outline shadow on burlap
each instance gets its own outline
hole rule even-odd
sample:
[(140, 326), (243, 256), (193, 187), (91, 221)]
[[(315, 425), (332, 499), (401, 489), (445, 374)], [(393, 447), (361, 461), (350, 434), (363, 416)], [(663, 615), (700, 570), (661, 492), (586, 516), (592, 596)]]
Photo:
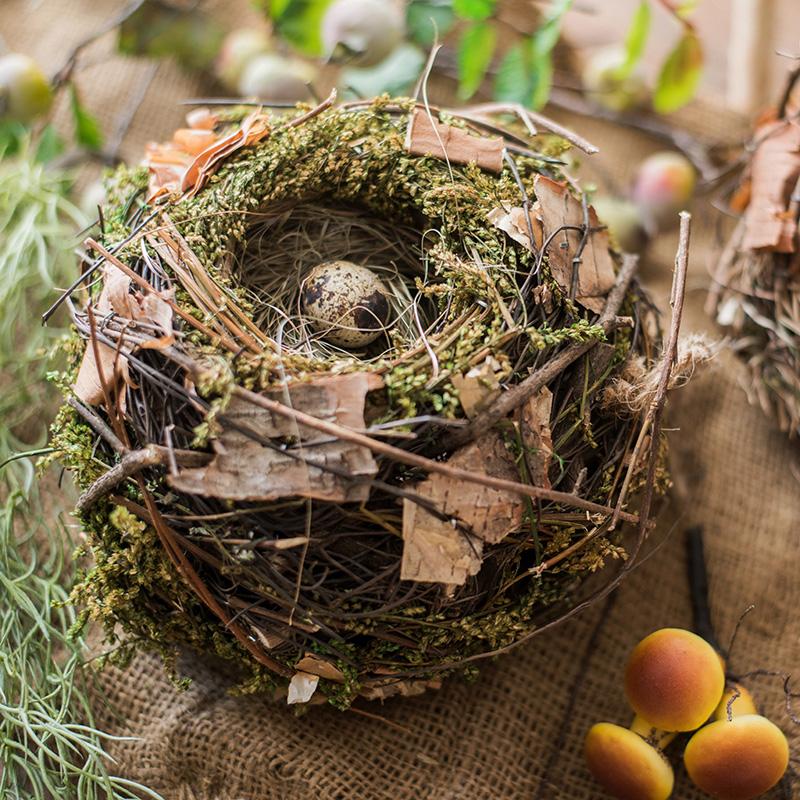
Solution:
[[(188, 691), (176, 692), (153, 657), (140, 656), (128, 670), (102, 672), (95, 704), (99, 723), (115, 734), (136, 738), (110, 744), (118, 773), (147, 784), (168, 798), (279, 799), (457, 800), (603, 797), (582, 765), (582, 737), (595, 720), (627, 723), (632, 715), (623, 697), (621, 676), (627, 654), (640, 637), (663, 625), (691, 625), (682, 532), (689, 523), (705, 525), (714, 617), (723, 642), (748, 604), (757, 605), (741, 630), (731, 664), (738, 673), (760, 668), (792, 671), (800, 665), (800, 629), (796, 620), (800, 596), (800, 490), (792, 471), (798, 447), (789, 443), (747, 402), (742, 386), (747, 373), (727, 352), (716, 365), (672, 397), (670, 425), (676, 488), (651, 543), (663, 542), (610, 599), (482, 669), (476, 684), (452, 680), (439, 691), (410, 699), (359, 705), (382, 720), (316, 707), (299, 719), (287, 708), (262, 699), (231, 697), (226, 672), (194, 655), (183, 659), (182, 670), (194, 679)], [(92, 0), (28, 2), (5, 0), (0, 11), (0, 32), (13, 47), (32, 54), (54, 71), (69, 47), (115, 13), (123, 3)], [(79, 81), (88, 103), (110, 133), (133, 96), (148, 84), (147, 64), (115, 58), (100, 46), (92, 49)], [(121, 155), (136, 161), (148, 139), (168, 136), (183, 114), (175, 102), (202, 92), (202, 86), (170, 64), (161, 64), (125, 137)], [(570, 120), (603, 147), (602, 170), (623, 183), (638, 158), (655, 145), (627, 131)], [(708, 263), (712, 256), (715, 213), (707, 205), (697, 208), (686, 330), (708, 327), (701, 310)], [(676, 236), (670, 235), (656, 243), (644, 273), (661, 308), (667, 306), (669, 271)], [(765, 711), (790, 734), (780, 683), (761, 679), (752, 686)], [(701, 798), (678, 768), (675, 798)], [(219, 4), (230, 19), (243, 8), (236, 25), (253, 18), (241, 3)], [(671, 746), (677, 764), (682, 746), (680, 741)], [(792, 797), (786, 786), (770, 797)]]

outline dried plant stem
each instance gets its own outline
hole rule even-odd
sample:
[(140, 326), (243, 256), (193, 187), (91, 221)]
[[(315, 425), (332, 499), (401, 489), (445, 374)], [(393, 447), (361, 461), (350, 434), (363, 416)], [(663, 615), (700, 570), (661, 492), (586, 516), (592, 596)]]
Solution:
[(112, 448), (117, 453), (123, 454), (129, 450), (105, 422), (93, 411), (74, 397), (69, 397), (66, 402), (81, 415), (97, 434), (101, 436)]
[[(635, 463), (647, 429), (651, 428), (652, 432), (647, 475), (644, 492), (640, 508), (640, 531), (645, 532), (641, 520), (647, 520), (652, 502), (659, 449), (658, 442), (661, 431), (661, 421), (672, 369), (677, 357), (677, 349), (684, 304), (691, 229), (691, 214), (683, 210), (680, 214), (680, 224), (679, 243), (675, 263), (675, 272), (670, 301), (672, 312), (669, 335), (662, 360), (661, 375), (656, 392), (641, 429), (638, 441), (631, 456), (631, 464)], [(633, 468), (632, 466), (622, 490), (627, 491)], [(621, 499), (615, 514), (615, 519), (621, 518), (620, 507)]]
[[(233, 353), (238, 353), (243, 349), (227, 336), (213, 331), (183, 309), (173, 301), (167, 298), (163, 298), (175, 314), (181, 317), (187, 323), (207, 336), (213, 341), (218, 341)], [(146, 291), (156, 293), (154, 287), (138, 274), (132, 270), (104, 247), (91, 238), (87, 238), (84, 243), (87, 248), (95, 250), (104, 259), (118, 268), (135, 283)], [(256, 353), (260, 353), (260, 349), (254, 348)]]
[(291, 676), (293, 671), (269, 656), (260, 648), (246, 632), (221, 605), (199, 576), (184, 552), (180, 548), (176, 541), (177, 537), (164, 520), (142, 478), (137, 476), (137, 481), (147, 509), (161, 543), (175, 567), (195, 592), (198, 597), (235, 637), (240, 644), (260, 663), (279, 674), (287, 677)]
[[(500, 113), (515, 113), (527, 126), (537, 125), (565, 139), (590, 155), (600, 151), (596, 146), (570, 129), (539, 113), (526, 108), (519, 103), (485, 103), (473, 107), (473, 113), (492, 115)], [(532, 133), (536, 132), (534, 126)]]

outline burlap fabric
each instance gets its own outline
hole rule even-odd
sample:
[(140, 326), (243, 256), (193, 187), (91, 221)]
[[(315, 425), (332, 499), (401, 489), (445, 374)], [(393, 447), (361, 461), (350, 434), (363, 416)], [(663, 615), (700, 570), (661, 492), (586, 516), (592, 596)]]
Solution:
[[(301, 718), (265, 699), (231, 697), (225, 669), (188, 654), (180, 666), (194, 680), (186, 692), (176, 692), (154, 658), (139, 657), (127, 671), (108, 670), (100, 675), (94, 704), (99, 723), (114, 733), (135, 738), (110, 744), (118, 774), (144, 782), (168, 798), (276, 799), (461, 800), (485, 798), (602, 798), (581, 757), (583, 734), (595, 720), (627, 722), (631, 715), (623, 697), (621, 674), (627, 653), (639, 638), (660, 625), (691, 625), (681, 532), (689, 523), (705, 525), (715, 621), (724, 642), (747, 605), (756, 604), (737, 640), (731, 666), (740, 673), (761, 667), (791, 672), (800, 666), (800, 631), (797, 608), (800, 603), (800, 502), (796, 444), (789, 444), (747, 401), (742, 386), (747, 375), (734, 358), (725, 352), (714, 367), (671, 399), (671, 422), (676, 489), (652, 541), (664, 541), (610, 599), (482, 669), (475, 685), (455, 680), (422, 697), (358, 706), (379, 719), (317, 707)], [(0, 31), (11, 47), (31, 53), (52, 70), (59, 66), (68, 47), (113, 15), (122, 4), (97, 0), (2, 1)], [(175, 102), (203, 90), (171, 64), (160, 65), (124, 140), (122, 156), (138, 159), (146, 139), (164, 137), (181, 121)], [(147, 65), (108, 57), (96, 48), (80, 78), (87, 102), (110, 132), (148, 78)], [(712, 256), (716, 213), (706, 204), (697, 207), (686, 330), (706, 328), (701, 309), (708, 261)], [(589, 124), (580, 131), (604, 146), (603, 169), (624, 182), (627, 170), (655, 144), (632, 134)], [(664, 236), (653, 249), (646, 273), (657, 301), (665, 307), (675, 236)], [(759, 679), (752, 686), (763, 709), (791, 735), (795, 753), (800, 743), (785, 713), (780, 681)], [(678, 767), (675, 798), (700, 798)], [(250, 18), (243, 3), (219, 3), (229, 20)], [(771, 797), (794, 797), (788, 782)], [(682, 742), (671, 749), (679, 757)]]

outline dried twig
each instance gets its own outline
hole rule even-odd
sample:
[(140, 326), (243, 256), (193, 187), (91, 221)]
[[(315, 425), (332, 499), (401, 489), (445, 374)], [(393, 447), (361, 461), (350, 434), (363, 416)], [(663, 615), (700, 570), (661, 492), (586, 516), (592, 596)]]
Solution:
[[(476, 484), (499, 490), (505, 490), (524, 496), (564, 503), (598, 514), (611, 514), (613, 509), (604, 505), (585, 500), (572, 494), (501, 479), (451, 467), (445, 462), (436, 461), (402, 449), (342, 426), (313, 417), (262, 395), (257, 394), (236, 385), (232, 390), (232, 394), (275, 414), (292, 419), (301, 424), (342, 440), (357, 444), (402, 463), (458, 480)], [(637, 524), (640, 518), (636, 515), (624, 513), (620, 517)]]
[(87, 511), (92, 505), (115, 489), (123, 481), (150, 467), (158, 465), (162, 466), (169, 465), (173, 458), (178, 465), (186, 467), (202, 466), (208, 462), (210, 457), (205, 453), (188, 450), (175, 450), (155, 444), (151, 444), (139, 450), (125, 452), (118, 463), (102, 475), (81, 494), (76, 505), (76, 511), (81, 514)]

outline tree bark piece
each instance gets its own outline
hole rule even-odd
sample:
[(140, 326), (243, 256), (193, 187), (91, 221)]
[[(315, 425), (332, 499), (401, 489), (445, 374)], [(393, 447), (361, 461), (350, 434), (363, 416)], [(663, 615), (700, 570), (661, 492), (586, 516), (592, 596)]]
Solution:
[(465, 164), (473, 162), (479, 167), (488, 171), (499, 173), (503, 167), (504, 142), (500, 137), (480, 137), (472, 135), (464, 129), (441, 123), (432, 118), (426, 108), (415, 108), (411, 115), (407, 131), (405, 146), (409, 153), (413, 155), (437, 157), (454, 163)]
[(529, 472), (530, 482), (534, 485), (549, 489), (551, 485), (549, 471), (553, 453), (553, 445), (550, 424), (553, 394), (547, 387), (543, 387), (519, 409), (521, 437), (525, 448), (526, 462)]
[(537, 201), (532, 213), (539, 215), (544, 231), (545, 242), (550, 241), (547, 251), (550, 272), (565, 294), (569, 295), (572, 289), (573, 273), (577, 270), (575, 300), (586, 308), (596, 313), (602, 312), (606, 296), (615, 283), (615, 267), (610, 251), (608, 231), (602, 228), (593, 207), (588, 207), (588, 223), (590, 230), (583, 246), (584, 235), (581, 231), (586, 221), (582, 204), (570, 191), (567, 185), (537, 174), (534, 184)]
[[(481, 556), (484, 543), (497, 543), (510, 533), (519, 529), (522, 523), (525, 501), (510, 491), (477, 486), (440, 474), (434, 474), (417, 486), (418, 493), (434, 502), (441, 512), (461, 524), (461, 529), (449, 520), (442, 520), (409, 500), (404, 500), (403, 517), (403, 533), (404, 545), (401, 572), (401, 579), (463, 586), (469, 576), (478, 573), (482, 562)], [(449, 462), (452, 466), (508, 480), (519, 479), (519, 471), (512, 456), (499, 432), (491, 432), (453, 454)]]
[[(215, 458), (208, 466), (179, 472), (168, 477), (171, 487), (183, 492), (238, 501), (265, 501), (291, 496), (309, 497), (337, 502), (364, 502), (369, 494), (369, 483), (352, 481), (324, 469), (320, 466), (335, 466), (345, 470), (354, 478), (375, 476), (377, 465), (369, 449), (353, 443), (325, 436), (288, 418), (276, 415), (239, 397), (233, 397), (225, 413), (225, 418), (275, 442), (274, 448), (261, 445), (241, 432), (222, 425), (222, 432), (213, 443)], [(329, 377), (289, 386), (287, 390), (291, 406), (297, 410), (354, 429), (364, 429), (364, 405), (367, 392), (383, 385), (381, 379), (367, 372)], [(278, 390), (265, 394), (279, 401), (285, 396)], [(297, 458), (280, 448), (293, 443)]]
[(793, 121), (772, 122), (758, 130), (758, 137), (760, 142), (751, 162), (751, 198), (745, 213), (745, 231), (742, 247), (751, 250), (765, 249), (785, 253), (795, 252), (798, 203), (794, 196), (794, 191), (800, 177), (800, 124)]

